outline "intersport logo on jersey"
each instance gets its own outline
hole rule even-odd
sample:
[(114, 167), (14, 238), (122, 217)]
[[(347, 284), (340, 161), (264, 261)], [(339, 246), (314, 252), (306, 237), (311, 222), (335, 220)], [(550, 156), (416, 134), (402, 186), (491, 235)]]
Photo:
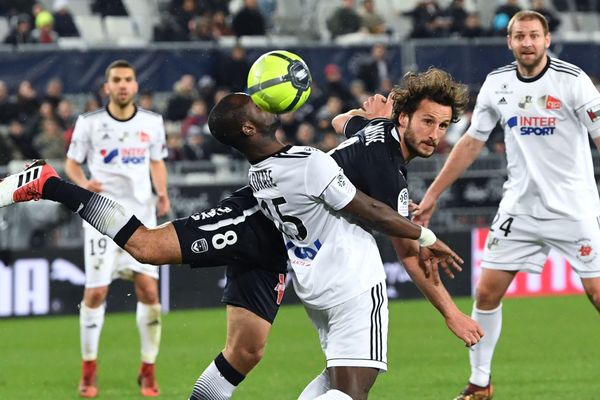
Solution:
[(143, 164), (146, 159), (146, 148), (132, 147), (124, 147), (109, 150), (105, 149), (100, 150), (100, 153), (103, 158), (103, 162), (106, 164), (114, 163), (131, 164)]
[(556, 127), (556, 117), (529, 116), (513, 116), (507, 120), (507, 124), (511, 129), (517, 127), (522, 137), (531, 135), (538, 136), (544, 136), (553, 135)]

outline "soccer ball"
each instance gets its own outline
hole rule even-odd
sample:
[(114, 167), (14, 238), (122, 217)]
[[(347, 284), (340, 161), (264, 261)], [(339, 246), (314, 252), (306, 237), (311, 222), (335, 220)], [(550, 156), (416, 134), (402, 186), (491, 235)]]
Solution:
[(254, 63), (250, 69), (247, 80), (248, 92), (255, 104), (265, 111), (278, 114), (294, 111), (304, 104), (310, 95), (312, 79), (306, 63), (296, 54), (282, 50), (276, 50), (261, 55)]

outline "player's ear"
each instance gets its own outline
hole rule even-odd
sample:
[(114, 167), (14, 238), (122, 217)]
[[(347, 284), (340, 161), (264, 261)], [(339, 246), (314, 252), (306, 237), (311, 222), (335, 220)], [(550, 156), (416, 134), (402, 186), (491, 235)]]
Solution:
[(253, 136), (256, 132), (256, 127), (251, 122), (247, 121), (242, 124), (242, 132), (244, 136)]
[(406, 113), (402, 112), (401, 112), (398, 117), (398, 123), (399, 127), (404, 128), (408, 127), (409, 117)]
[(109, 95), (108, 82), (105, 82), (103, 85), (103, 90), (106, 95)]

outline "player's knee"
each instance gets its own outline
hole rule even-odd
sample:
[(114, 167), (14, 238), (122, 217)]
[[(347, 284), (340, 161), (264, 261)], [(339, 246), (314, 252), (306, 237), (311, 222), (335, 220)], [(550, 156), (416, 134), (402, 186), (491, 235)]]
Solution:
[(487, 287), (482, 286), (477, 288), (476, 293), (476, 304), (477, 308), (486, 310), (496, 308), (501, 300), (502, 295), (497, 293), (493, 290)]
[(98, 287), (96, 288), (89, 288), (85, 289), (84, 296), (84, 302), (87, 307), (92, 308), (96, 308), (101, 306), (105, 301), (106, 296), (107, 292), (107, 287)]
[(258, 347), (245, 348), (243, 351), (243, 356), (247, 364), (250, 365), (255, 366), (260, 362), (263, 357), (264, 353), (264, 346), (256, 346)]

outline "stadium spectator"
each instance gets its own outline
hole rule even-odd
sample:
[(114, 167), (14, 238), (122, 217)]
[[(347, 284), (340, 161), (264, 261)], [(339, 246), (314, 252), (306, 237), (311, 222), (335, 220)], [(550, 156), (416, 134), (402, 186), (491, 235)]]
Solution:
[(507, 32), (507, 26), (509, 21), (515, 14), (521, 10), (518, 0), (506, 0), (505, 4), (499, 6), (495, 11), (494, 16), (492, 22), (492, 34), (500, 36), (506, 36)]
[(95, 98), (97, 97), (90, 97), (85, 101), (84, 106), (83, 112), (85, 113), (93, 111), (101, 107), (101, 103)]
[(195, 20), (198, 15), (198, 3), (194, 0), (183, 0), (180, 5), (172, 11), (176, 26), (175, 30), (180, 33), (179, 40), (187, 41), (191, 39), (195, 26)]
[(233, 48), (230, 53), (226, 54), (221, 53), (219, 59), (219, 63), (217, 67), (216, 84), (221, 87), (228, 87), (233, 92), (244, 91), (247, 86), (247, 77), (250, 69), (250, 65), (246, 58), (246, 51), (241, 45), (237, 44)]
[(548, 22), (549, 30), (552, 33), (556, 31), (560, 25), (561, 21), (557, 14), (551, 10), (546, 6), (545, 0), (531, 0), (531, 10), (535, 11), (539, 13), (545, 17)]
[(76, 37), (80, 36), (72, 15), (69, 8), (68, 0), (55, 0), (53, 6), (54, 14), (53, 12), (54, 22), (54, 29), (57, 33), (59, 37)]
[(155, 107), (154, 100), (154, 96), (152, 92), (150, 91), (144, 91), (139, 94), (138, 99), (138, 104), (140, 108), (157, 113), (159, 113), (157, 108)]
[(48, 81), (46, 86), (46, 90), (44, 95), (43, 100), (51, 103), (54, 110), (63, 98), (63, 84), (61, 78), (53, 78)]
[(361, 30), (371, 34), (385, 34), (387, 31), (386, 23), (384, 19), (381, 15), (376, 12), (375, 7), (374, 0), (362, 0), (362, 5), (358, 12), (360, 16), (361, 20)]
[(0, 125), (7, 125), (10, 121), (16, 117), (16, 112), (14, 103), (10, 99), (9, 90), (7, 85), (5, 81), (0, 80)]
[(441, 9), (437, 1), (438, 0), (423, 0), (418, 2), (414, 9), (403, 14), (412, 18), (412, 29), (410, 37), (415, 38), (427, 38), (444, 36), (444, 30), (447, 26), (447, 24), (441, 22)]
[(301, 122), (298, 120), (296, 112), (285, 113), (280, 115), (280, 126), (279, 128), (282, 132), (282, 136), (285, 137), (285, 141), (289, 142), (293, 139), (298, 128)]
[(53, 29), (54, 19), (51, 13), (47, 11), (40, 11), (35, 18), (35, 26), (36, 28), (32, 31), (31, 36), (33, 42), (43, 44), (52, 44), (57, 42), (58, 38), (57, 32)]
[(327, 102), (327, 99), (332, 96), (336, 96), (344, 101), (343, 106), (343, 110), (353, 107), (355, 103), (351, 93), (348, 88), (343, 77), (342, 71), (338, 65), (334, 63), (329, 63), (324, 67), (325, 79), (325, 83), (322, 88), (322, 97), (323, 99), (321, 104), (317, 103), (314, 105), (319, 106)]
[[(482, 271), (477, 287), (472, 316), (482, 325), (486, 335), (478, 345), (469, 351), (471, 371), (467, 386), (456, 400), (474, 399), (489, 400), (493, 395), (491, 376), (492, 357), (502, 329), (502, 299), (519, 270), (541, 274), (550, 249), (554, 249), (567, 258), (575, 273), (579, 275), (584, 289), (593, 306), (600, 312), (600, 234), (597, 219), (600, 214), (600, 201), (594, 174), (589, 138), (600, 148), (600, 95), (586, 73), (576, 66), (548, 55), (551, 37), (546, 19), (534, 10), (517, 12), (508, 23), (508, 46), (516, 61), (489, 73), (479, 93), (469, 129), (454, 147), (441, 170), (423, 197), (418, 211), (413, 214), (418, 222), (428, 225), (438, 198), (473, 163), (484, 147), (496, 123), (500, 120), (504, 129), (508, 167), (508, 181), (504, 184), (502, 198), (488, 235), (481, 263)], [(527, 118), (545, 118), (551, 114), (552, 122), (548, 125), (541, 122), (526, 122)], [(498, 86), (510, 89), (499, 91)], [(535, 135), (538, 130), (546, 135)], [(550, 137), (554, 140), (538, 140)], [(532, 111), (523, 112), (530, 106)]]
[(354, 9), (354, 0), (341, 0), (342, 5), (333, 11), (332, 15), (327, 20), (326, 24), (332, 38), (342, 35), (357, 32), (361, 29), (361, 24), (362, 22), (361, 17)]
[(478, 13), (473, 12), (468, 15), (465, 21), (465, 25), (460, 32), (460, 36), (467, 38), (474, 38), (487, 36), (491, 33), (482, 26), (480, 17)]
[(237, 36), (258, 36), (266, 34), (266, 23), (265, 18), (262, 14), (258, 6), (258, 0), (244, 0), (244, 6), (233, 16), (232, 25), (233, 32)]
[(68, 128), (73, 126), (76, 121), (76, 117), (74, 113), (73, 106), (72, 102), (67, 99), (63, 99), (58, 104), (55, 111), (56, 117), (59, 123), (64, 130), (68, 129)]
[(99, 14), (103, 17), (108, 16), (127, 16), (128, 14), (126, 9), (123, 4), (122, 0), (93, 0), (91, 7), (92, 13)]
[(209, 160), (211, 155), (210, 148), (210, 141), (207, 136), (202, 127), (193, 124), (188, 130), (187, 135), (184, 139), (184, 143), (181, 150), (182, 159), (195, 161), (196, 160)]
[(20, 14), (17, 18), (16, 25), (11, 30), (4, 40), (4, 43), (9, 44), (16, 46), (23, 44), (32, 43), (33, 39), (31, 35), (32, 32), (31, 19), (28, 14)]
[(14, 146), (18, 151), (22, 155), (23, 159), (39, 159), (40, 155), (34, 147), (32, 138), (28, 135), (22, 123), (15, 119), (11, 121), (8, 126), (8, 137)]
[(210, 16), (201, 15), (194, 18), (191, 23), (190, 41), (197, 41), (210, 42), (215, 40), (213, 33), (212, 22)]
[(302, 146), (306, 146), (317, 147), (318, 143), (318, 139), (317, 134), (314, 127), (310, 123), (306, 122), (302, 122), (298, 127), (295, 136), (294, 145)]
[(226, 13), (220, 10), (217, 10), (212, 14), (211, 19), (211, 26), (212, 34), (213, 38), (218, 39), (222, 37), (233, 36), (234, 33), (231, 27), (226, 18), (227, 17)]
[(386, 58), (387, 48), (382, 44), (375, 44), (371, 49), (371, 54), (369, 58), (359, 64), (356, 76), (359, 79), (364, 82), (366, 90), (372, 94), (381, 91), (381, 82), (386, 79), (390, 79), (390, 68), (388, 60)]
[[(163, 118), (157, 114), (137, 108), (134, 102), (138, 89), (135, 68), (126, 60), (116, 60), (108, 66), (105, 73), (106, 86), (109, 102), (106, 107), (81, 116), (77, 120), (71, 144), (68, 149), (65, 171), (73, 183), (97, 193), (102, 193), (109, 198), (119, 198), (130, 210), (134, 210), (150, 226), (156, 226), (156, 217), (165, 215), (171, 207), (167, 190), (167, 172), (164, 160), (167, 155)], [(114, 279), (121, 278), (133, 281), (137, 299), (136, 318), (141, 344), (141, 366), (137, 377), (142, 396), (159, 396), (159, 390), (155, 376), (155, 363), (159, 349), (161, 333), (161, 307), (158, 295), (158, 267), (137, 262), (89, 225), (84, 224), (85, 247), (85, 286), (80, 311), (80, 325), (82, 372), (79, 388), (80, 397), (94, 398), (98, 395), (97, 376), (97, 356), (100, 336), (105, 316), (105, 304), (109, 286)], [(81, 165), (85, 160), (91, 176), (86, 175)], [(157, 196), (156, 207), (153, 200), (152, 187)]]
[(443, 11), (443, 15), (450, 19), (450, 26), (449, 30), (451, 34), (460, 35), (465, 27), (468, 14), (465, 8), (464, 0), (452, 0), (449, 6)]
[(21, 13), (29, 13), (34, 2), (34, 0), (4, 0), (0, 2), (0, 15), (11, 17), (15, 16)]
[(167, 130), (167, 147), (168, 155), (166, 159), (167, 162), (175, 162), (185, 160), (185, 158), (182, 151), (183, 141), (180, 134), (178, 132), (174, 131)]
[(200, 98), (193, 101), (189, 111), (189, 115), (182, 121), (181, 128), (181, 135), (183, 138), (187, 138), (189, 131), (192, 127), (199, 127), (201, 132), (205, 132), (208, 128), (206, 124), (208, 120), (208, 109), (207, 104), (205, 100)]
[(22, 80), (18, 86), (16, 96), (16, 106), (15, 110), (18, 120), (26, 122), (38, 113), (40, 105), (40, 103), (37, 97), (37, 93), (29, 80)]
[(168, 121), (182, 121), (188, 114), (188, 112), (194, 100), (198, 99), (199, 97), (198, 91), (196, 87), (195, 76), (188, 74), (184, 74), (174, 85), (174, 94), (168, 99), (165, 116)]
[(66, 144), (63, 130), (56, 119), (52, 118), (46, 118), (41, 121), (40, 126), (41, 130), (35, 137), (33, 141), (34, 147), (43, 159), (56, 160), (64, 160), (66, 153)]
[(200, 15), (208, 15), (216, 13), (221, 11), (225, 16), (229, 15), (229, 6), (230, 0), (199, 0), (199, 7), (198, 5)]
[(11, 139), (10, 139), (8, 135), (4, 135), (0, 134), (0, 166), (5, 166), (13, 160), (18, 160), (23, 158)]

